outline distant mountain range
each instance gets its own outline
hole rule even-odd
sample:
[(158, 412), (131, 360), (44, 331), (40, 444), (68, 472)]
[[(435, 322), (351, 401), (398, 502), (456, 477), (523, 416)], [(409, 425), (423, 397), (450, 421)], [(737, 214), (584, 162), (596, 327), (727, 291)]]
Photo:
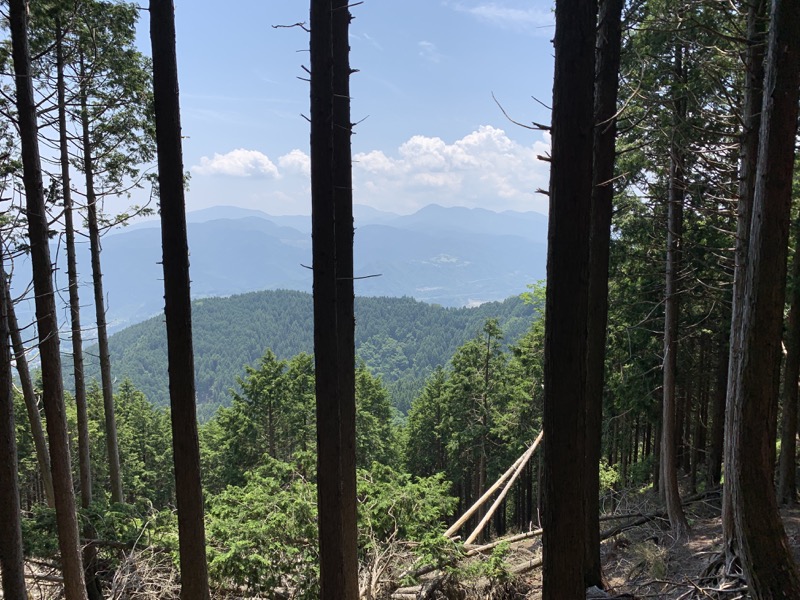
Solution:
[[(494, 212), (482, 209), (452, 208), (430, 205), (411, 215), (399, 215), (361, 206), (355, 207), (355, 269), (357, 277), (374, 276), (356, 281), (357, 296), (409, 296), (419, 300), (453, 307), (477, 305), (484, 302), (500, 300), (523, 292), (527, 284), (545, 278), (547, 217), (537, 212)], [(188, 213), (193, 298), (225, 296), (253, 291), (283, 289), (311, 291), (311, 222), (308, 216), (273, 216), (257, 211), (231, 207), (217, 207)], [(157, 219), (150, 219), (110, 233), (103, 240), (102, 262), (109, 328), (114, 331), (157, 314), (163, 309), (160, 232)], [(82, 280), (83, 322), (92, 323), (93, 314), (88, 245), (79, 249), (79, 269)], [(66, 268), (63, 248), (54, 247), (58, 257), (57, 285), (66, 289)], [(33, 313), (31, 304), (19, 308), (21, 322), (29, 321)], [(20, 266), (15, 281), (16, 291), (24, 287), (24, 265)], [(68, 315), (63, 307), (59, 315), (66, 328)]]

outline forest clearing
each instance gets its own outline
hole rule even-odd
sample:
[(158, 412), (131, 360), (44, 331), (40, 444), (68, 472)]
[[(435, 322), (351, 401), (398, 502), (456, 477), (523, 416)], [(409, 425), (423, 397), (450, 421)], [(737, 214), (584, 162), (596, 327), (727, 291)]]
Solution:
[[(302, 40), (303, 134), (311, 143), (275, 159), (245, 147), (200, 158), (191, 172), (257, 178), (279, 198), (284, 177), (300, 174), (311, 226), (304, 232), (241, 213), (229, 226), (273, 258), (283, 253), (311, 279), (312, 294), (286, 290), (192, 297), (185, 165), (178, 63), (179, 31), (174, 0), (150, 0), (147, 7), (115, 0), (7, 0), (0, 5), (4, 25), (0, 56), (0, 560), (3, 597), (78, 600), (222, 599), (327, 600), (666, 598), (670, 600), (800, 599), (798, 472), (800, 377), (800, 171), (797, 154), (800, 99), (800, 0), (555, 0), (555, 13), (477, 0), (420, 4), (519, 32), (520, 40), (552, 27), (553, 86), (545, 123), (516, 121), (488, 89), (500, 116), (547, 141), (521, 146), (496, 127), (482, 126), (455, 142), (414, 134), (392, 158), (380, 151), (354, 152), (351, 78), (359, 73), (350, 44), (365, 39), (378, 55), (383, 45), (351, 27), (359, 11), (391, 21), (400, 3), (310, 0), (308, 19), (266, 26), (257, 35), (293, 35)], [(438, 206), (393, 220), (372, 206), (373, 240), (409, 240), (392, 246), (384, 272), (356, 259), (355, 197), (381, 203), (383, 191), (413, 179), (408, 194), (489, 185), (497, 201), (515, 194), (507, 169), (524, 172), (535, 162), (550, 170), (547, 190), (524, 180), (526, 206), (543, 195), (547, 202), (546, 282), (512, 281), (517, 297), (484, 303), (487, 286), (535, 272), (518, 263), (503, 269), (469, 259), (503, 238), (541, 259), (544, 246), (527, 231), (543, 221), (521, 212)], [(111, 335), (103, 273), (103, 235), (149, 214), (159, 218), (159, 313), (149, 322)], [(411, 298), (356, 300), (358, 282), (385, 277), (390, 289), (406, 289), (408, 272), (427, 274), (414, 288), (425, 294), (447, 286), (458, 306), (427, 306)], [(412, 52), (433, 70), (459, 63), (422, 38)], [(231, 259), (221, 270), (262, 269), (266, 255)], [(77, 253), (89, 259), (87, 274), (79, 274)], [(426, 243), (450, 235), (452, 248)], [(140, 19), (149, 22), (149, 41), (141, 37)]]

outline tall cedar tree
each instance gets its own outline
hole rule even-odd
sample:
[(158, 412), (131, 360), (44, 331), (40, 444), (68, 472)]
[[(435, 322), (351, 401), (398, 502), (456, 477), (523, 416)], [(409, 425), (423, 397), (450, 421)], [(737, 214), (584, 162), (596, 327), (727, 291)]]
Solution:
[(67, 600), (86, 600), (87, 594), (83, 578), (83, 567), (81, 558), (65, 409), (61, 366), (60, 345), (52, 278), (52, 264), (49, 250), (48, 223), (44, 200), (41, 165), (37, 138), (38, 130), (31, 72), (30, 53), (28, 41), (26, 4), (24, 0), (9, 0), (9, 20), (16, 85), (16, 99), (23, 167), (23, 178), (26, 200), (42, 377), (42, 396), (47, 422), (55, 500), (56, 520), (64, 583), (64, 592)]
[(0, 546), (0, 571), (2, 571), (2, 590), (5, 598), (27, 598), (24, 576), (24, 559), (22, 542), (19, 488), (17, 466), (18, 462), (14, 413), (9, 328), (7, 316), (8, 298), (6, 294), (7, 281), (0, 264), (0, 538), (3, 542)]
[(593, 158), (593, 108), (595, 65), (596, 2), (592, 0), (556, 0), (555, 60), (552, 127), (552, 151), (548, 243), (544, 373), (544, 441), (545, 445), (543, 534), (543, 599), (548, 600), (576, 600), (584, 597), (585, 497), (585, 429), (586, 329), (588, 313), (588, 277)]
[[(342, 29), (342, 20), (337, 20), (336, 37), (334, 31), (333, 4), (331, 0), (312, 0), (310, 8), (311, 100), (311, 164), (315, 373), (317, 402), (318, 496), (320, 546), (320, 574), (321, 596), (323, 600), (354, 599), (353, 590), (357, 590), (357, 567), (352, 551), (349, 528), (356, 526), (349, 512), (354, 510), (355, 493), (343, 488), (354, 484), (354, 477), (342, 470), (350, 467), (349, 461), (343, 460), (351, 439), (343, 440), (343, 432), (349, 436), (355, 431), (342, 423), (343, 416), (349, 418), (349, 407), (343, 407), (343, 393), (348, 393), (349, 383), (338, 380), (343, 368), (339, 355), (348, 341), (339, 339), (339, 318), (348, 319), (337, 305), (336, 222), (336, 185), (349, 188), (348, 179), (336, 173), (335, 147), (342, 147), (342, 142), (335, 146), (334, 124), (342, 125), (345, 110), (337, 108), (338, 123), (334, 117), (334, 64), (343, 65), (340, 44), (346, 44), (346, 28)], [(343, 92), (347, 91), (337, 79), (337, 88)], [(352, 229), (352, 219), (346, 225)], [(334, 37), (338, 40), (336, 53)], [(341, 8), (337, 12), (347, 12)]]
[(670, 524), (675, 535), (680, 540), (688, 535), (689, 527), (682, 506), (678, 487), (677, 468), (677, 445), (679, 422), (677, 416), (676, 384), (678, 363), (678, 327), (680, 291), (679, 286), (679, 273), (681, 258), (681, 243), (683, 224), (683, 208), (685, 193), (685, 151), (680, 133), (686, 118), (687, 109), (684, 86), (685, 74), (683, 61), (684, 49), (679, 43), (674, 50), (672, 98), (673, 120), (670, 144), (670, 162), (667, 216), (667, 237), (665, 299), (662, 422), (661, 465), (661, 488), (665, 498)]
[(205, 544), (204, 511), (201, 483), (198, 434), (196, 412), (190, 293), (189, 258), (185, 214), (184, 181), (175, 34), (174, 6), (172, 0), (150, 0), (150, 30), (153, 60), (153, 81), (162, 240), (170, 399), (178, 518), (181, 579), (181, 600), (206, 600), (210, 599)]
[(101, 374), (101, 382), (105, 423), (106, 445), (112, 502), (123, 503), (123, 495), (119, 449), (113, 394), (113, 389), (105, 310), (105, 297), (102, 280), (100, 237), (97, 212), (98, 199), (95, 193), (94, 166), (91, 154), (91, 138), (88, 113), (88, 94), (84, 83), (87, 78), (83, 57), (81, 57), (80, 67), (82, 84), (80, 96), (81, 110), (81, 126), (83, 142), (83, 160), (86, 186), (87, 222), (89, 231), (92, 274), (97, 332)]
[(356, 469), (355, 333), (353, 244), (354, 240), (351, 139), (352, 131), (350, 100), (349, 26), (352, 19), (347, 0), (332, 0), (332, 9), (333, 112), (332, 119), (333, 153), (333, 193), (336, 249), (335, 254), (338, 361), (338, 390), (341, 449), (342, 503), (342, 541), (345, 576), (345, 598), (358, 598), (358, 577)]
[(586, 520), (585, 587), (602, 586), (600, 555), (599, 493), (600, 489), (599, 468), (602, 440), (602, 411), (608, 302), (609, 250), (614, 190), (613, 186), (616, 136), (616, 120), (621, 44), (621, 16), (624, 0), (601, 0), (599, 7), (599, 25), (597, 34), (596, 69), (594, 106), (593, 174), (589, 290), (589, 307), (587, 331), (586, 434)]
[(740, 336), (742, 343), (735, 383), (731, 437), (733, 450), (730, 487), (738, 545), (751, 593), (755, 599), (800, 598), (800, 579), (778, 510), (773, 485), (775, 450), (774, 427), (778, 405), (781, 339), (786, 282), (786, 270), (795, 142), (800, 91), (800, 0), (773, 0), (770, 21), (753, 211), (748, 260), (744, 282), (744, 298)]
[[(69, 309), (71, 320), (71, 336), (75, 397), (78, 431), (79, 473), (81, 504), (82, 509), (88, 509), (92, 501), (92, 479), (87, 401), (84, 373), (82, 329), (81, 328), (76, 249), (70, 170), (66, 109), (67, 105), (64, 66), (65, 59), (63, 42), (65, 31), (61, 25), (60, 18), (56, 17), (55, 24), (59, 146), (62, 194), (64, 210), (68, 271)], [(103, 596), (96, 573), (96, 546), (86, 545), (83, 552), (87, 591), (91, 600), (102, 600)], [(84, 535), (90, 539), (96, 537), (92, 524), (87, 521), (84, 527)], [(116, 429), (112, 433), (116, 441)], [(118, 453), (116, 467), (119, 468)], [(117, 488), (112, 484), (112, 492)]]
[(90, 447), (86, 390), (84, 376), (83, 345), (80, 315), (80, 308), (75, 237), (68, 142), (66, 106), (67, 106), (64, 69), (64, 30), (57, 18), (56, 23), (56, 60), (59, 142), (62, 195), (64, 211), (69, 295), (69, 311), (71, 319), (71, 336), (73, 359), (73, 370), (78, 432), (79, 472), (82, 508), (88, 508), (92, 501), (92, 485)]
[[(748, 262), (750, 234), (759, 147), (759, 135), (763, 97), (765, 43), (767, 18), (767, 0), (744, 0), (747, 7), (747, 49), (745, 55), (745, 78), (743, 128), (740, 149), (739, 181), (734, 276), (732, 299), (732, 311), (726, 399), (724, 457), (724, 478), (726, 482), (732, 481), (735, 452), (734, 440), (731, 434), (735, 426), (736, 376), (740, 369), (740, 357), (742, 345), (741, 327), (744, 304), (745, 274)], [(732, 489), (730, 485), (724, 485), (723, 492), (722, 523), (724, 544), (729, 563), (736, 553), (736, 530), (733, 513)]]

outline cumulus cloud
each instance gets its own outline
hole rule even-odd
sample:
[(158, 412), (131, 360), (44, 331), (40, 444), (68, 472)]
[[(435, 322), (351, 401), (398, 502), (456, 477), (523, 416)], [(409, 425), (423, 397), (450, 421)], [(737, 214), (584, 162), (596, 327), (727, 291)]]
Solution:
[(298, 173), (306, 176), (310, 176), (310, 158), (308, 154), (298, 149), (295, 149), (286, 154), (278, 158), (278, 164), (282, 170)]
[(546, 136), (528, 146), (512, 140), (502, 129), (482, 125), (479, 129), (452, 143), (448, 143), (439, 137), (414, 136), (404, 143), (391, 156), (379, 150), (356, 154), (354, 166), (357, 200), (386, 210), (411, 211), (433, 202), (446, 205), (457, 205), (495, 209), (535, 210), (546, 211), (546, 203), (543, 197), (535, 193), (537, 188), (546, 188), (549, 174), (547, 164), (538, 160), (537, 156), (549, 153), (549, 140)]
[(265, 177), (277, 179), (280, 175), (276, 166), (265, 154), (255, 150), (250, 150), (239, 148), (224, 154), (215, 153), (213, 157), (201, 157), (199, 164), (191, 167), (192, 174), (201, 175), (222, 175), (234, 177)]
[[(548, 164), (538, 160), (536, 156), (548, 154), (550, 146), (549, 137), (543, 134), (527, 143), (514, 140), (501, 128), (485, 125), (453, 142), (427, 135), (414, 135), (394, 149), (376, 149), (354, 154), (354, 202), (397, 213), (410, 213), (432, 203), (448, 206), (482, 207), (492, 210), (511, 210), (547, 212), (547, 198), (535, 191), (548, 186)], [(226, 154), (216, 154), (211, 158), (204, 157), (191, 170), (198, 175), (224, 175), (229, 177), (209, 177), (203, 186), (218, 204), (220, 197), (228, 197), (273, 214), (306, 213), (310, 204), (310, 157), (305, 151), (294, 149), (272, 161), (262, 153), (252, 150), (237, 149)], [(265, 177), (273, 180), (266, 186), (262, 183)]]
[(467, 3), (459, 1), (450, 3), (451, 7), (460, 12), (468, 14), (476, 18), (496, 26), (508, 29), (522, 30), (539, 29), (548, 29), (554, 25), (554, 16), (551, 10), (545, 7), (540, 8), (527, 6), (523, 7), (511, 6), (506, 2), (489, 2)]

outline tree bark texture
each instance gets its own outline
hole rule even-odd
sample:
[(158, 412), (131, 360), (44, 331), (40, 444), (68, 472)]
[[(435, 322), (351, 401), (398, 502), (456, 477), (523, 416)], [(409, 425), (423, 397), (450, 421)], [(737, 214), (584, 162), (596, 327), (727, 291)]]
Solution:
[(319, 540), (320, 546), (320, 598), (324, 600), (351, 599), (353, 591), (352, 558), (347, 556), (351, 542), (345, 533), (345, 526), (350, 527), (352, 518), (344, 505), (351, 501), (350, 492), (343, 490), (350, 478), (342, 471), (346, 463), (343, 433), (349, 428), (342, 423), (343, 393), (348, 393), (349, 381), (339, 381), (342, 370), (340, 352), (346, 352), (347, 339), (339, 340), (339, 332), (350, 324), (337, 322), (340, 316), (347, 321), (346, 309), (337, 306), (337, 233), (347, 228), (352, 229), (352, 220), (341, 214), (342, 221), (337, 229), (337, 185), (348, 189), (347, 175), (336, 168), (337, 150), (344, 146), (340, 137), (335, 141), (334, 129), (346, 118), (343, 102), (334, 102), (334, 85), (349, 97), (349, 92), (335, 75), (335, 63), (342, 64), (341, 46), (334, 51), (335, 44), (347, 42), (340, 39), (341, 22), (337, 22), (337, 42), (334, 41), (334, 14), (332, 0), (312, 0), (310, 8), (311, 106), (311, 163), (314, 336), (317, 418)]
[(622, 0), (601, 0), (599, 7), (599, 25), (597, 34), (594, 103), (593, 173), (587, 338), (586, 426), (586, 500), (585, 587), (603, 587), (600, 557), (599, 495), (600, 491), (599, 466), (602, 442), (602, 416), (608, 300), (609, 248), (614, 190), (613, 186), (616, 134), (616, 119), (621, 43), (621, 26)]
[(201, 482), (199, 446), (196, 414), (190, 290), (189, 257), (185, 213), (184, 182), (175, 29), (174, 5), (172, 0), (150, 0), (150, 31), (153, 60), (153, 80), (160, 201), (165, 299), (165, 316), (167, 333), (169, 382), (178, 521), (181, 580), (180, 600), (206, 600), (210, 598), (205, 546), (204, 511)]
[(61, 370), (60, 344), (52, 277), (52, 264), (49, 251), (48, 222), (44, 201), (41, 166), (38, 144), (38, 128), (30, 65), (30, 52), (27, 34), (26, 3), (22, 0), (9, 0), (9, 18), (16, 85), (16, 95), (27, 214), (42, 376), (43, 400), (47, 423), (56, 512), (56, 523), (60, 550), (66, 600), (83, 600), (87, 598), (79, 543), (78, 528), (71, 470), (71, 465)]
[(589, 249), (593, 159), (595, 52), (597, 4), (592, 0), (556, 0), (555, 63), (552, 124), (552, 154), (548, 242), (544, 372), (544, 474), (543, 599), (548, 600), (574, 600), (585, 597), (584, 579), (585, 515), (586, 326), (588, 315)]
[(7, 289), (8, 284), (0, 264), (0, 541), (0, 571), (2, 571), (2, 584), (3, 596), (10, 599), (27, 597), (24, 578), (24, 559), (22, 541), (18, 473), (17, 468), (18, 462), (14, 413), (9, 330), (7, 315), (8, 300)]
[(358, 598), (357, 504), (356, 491), (356, 444), (355, 357), (354, 274), (353, 255), (354, 235), (351, 140), (352, 130), (350, 100), (349, 26), (352, 19), (347, 0), (332, 0), (332, 85), (333, 187), (336, 251), (335, 256), (338, 357), (338, 392), (341, 446), (342, 508), (342, 548), (344, 564), (344, 598)]
[(741, 347), (733, 407), (733, 428), (730, 432), (733, 451), (731, 495), (738, 545), (751, 593), (756, 600), (800, 597), (800, 579), (781, 520), (773, 487), (774, 441), (772, 425), (777, 416), (780, 369), (781, 343), (795, 142), (800, 91), (800, 3), (796, 0), (773, 0), (770, 21), (753, 211), (748, 260), (745, 274), (741, 332)]
[[(747, 48), (745, 56), (745, 83), (743, 113), (744, 123), (740, 146), (736, 244), (728, 373), (728, 388), (726, 398), (724, 460), (724, 481), (732, 482), (735, 457), (733, 433), (736, 426), (735, 413), (733, 406), (737, 392), (736, 377), (740, 370), (740, 357), (742, 345), (741, 329), (744, 304), (745, 273), (749, 257), (749, 245), (759, 145), (759, 135), (763, 97), (765, 41), (767, 25), (767, 0), (744, 0), (747, 7)], [(722, 524), (725, 549), (730, 561), (736, 551), (736, 534), (730, 485), (724, 485), (723, 492)]]
[[(678, 465), (677, 448), (680, 422), (678, 418), (676, 385), (678, 340), (680, 251), (683, 219), (683, 207), (685, 192), (684, 154), (679, 133), (686, 116), (686, 101), (679, 90), (674, 99), (674, 119), (671, 146), (667, 226), (666, 282), (665, 301), (663, 384), (661, 464), (661, 483), (671, 527), (677, 539), (686, 538), (689, 529), (680, 498), (677, 474)], [(675, 49), (674, 68), (675, 88), (679, 89), (684, 77), (683, 57), (684, 49), (678, 45)]]

